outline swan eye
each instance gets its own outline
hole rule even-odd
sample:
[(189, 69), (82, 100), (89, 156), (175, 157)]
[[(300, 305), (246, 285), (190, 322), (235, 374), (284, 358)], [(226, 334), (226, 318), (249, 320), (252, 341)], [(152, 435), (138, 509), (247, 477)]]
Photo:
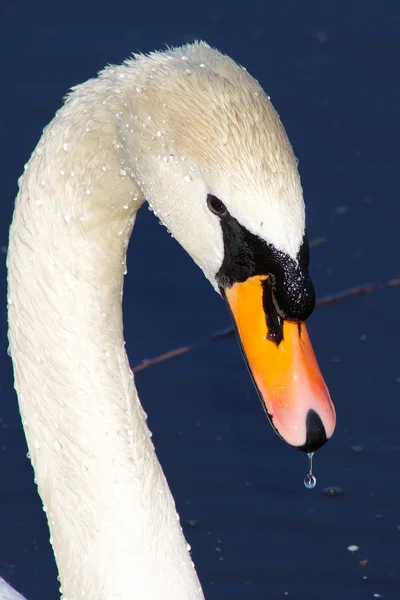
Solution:
[(210, 193), (207, 197), (207, 205), (210, 211), (216, 215), (219, 216), (223, 216), (227, 214), (227, 210), (224, 204), (215, 196), (211, 194)]

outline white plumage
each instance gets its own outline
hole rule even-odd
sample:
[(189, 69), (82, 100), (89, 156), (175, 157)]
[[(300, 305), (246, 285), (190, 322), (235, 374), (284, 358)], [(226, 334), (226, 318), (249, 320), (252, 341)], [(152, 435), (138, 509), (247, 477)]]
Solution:
[[(215, 276), (223, 260), (223, 242), (218, 220), (205, 206), (208, 192), (222, 198), (231, 213), (249, 230), (295, 258), (304, 235), (304, 210), (301, 188), (292, 149), (272, 105), (256, 81), (229, 58), (201, 43), (161, 53), (136, 57), (120, 66), (107, 68), (96, 78), (76, 87), (43, 134), (22, 176), (11, 230), (8, 259), (9, 279), (9, 337), (21, 414), (38, 488), (46, 513), (65, 600), (200, 600), (204, 597), (177, 516), (174, 502), (153, 447), (124, 348), (121, 305), (126, 250), (137, 210), (145, 200), (196, 262), (216, 289)], [(1, 582), (0, 600), (22, 598)]]

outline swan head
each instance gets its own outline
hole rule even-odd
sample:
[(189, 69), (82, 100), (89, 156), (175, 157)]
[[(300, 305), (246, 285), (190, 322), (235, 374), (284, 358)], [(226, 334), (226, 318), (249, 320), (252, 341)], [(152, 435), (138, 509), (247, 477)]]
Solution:
[(285, 131), (268, 97), (257, 82), (232, 60), (203, 44), (195, 44), (164, 53), (158, 53), (135, 60), (139, 84), (130, 123), (121, 125), (135, 135), (134, 154), (127, 156), (144, 196), (160, 219), (201, 268), (210, 282), (228, 304), (243, 352), (263, 405), (276, 432), (289, 444), (308, 453), (321, 447), (332, 434), (335, 426), (335, 411), (314, 355), (304, 322), (312, 312), (315, 304), (315, 293), (309, 273), (309, 247), (306, 232), (303, 196), (295, 157)]

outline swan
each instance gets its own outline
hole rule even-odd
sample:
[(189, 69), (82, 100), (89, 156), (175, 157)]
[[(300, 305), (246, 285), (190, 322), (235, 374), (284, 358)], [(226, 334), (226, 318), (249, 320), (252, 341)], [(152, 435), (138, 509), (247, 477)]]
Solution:
[[(121, 302), (127, 248), (137, 212), (144, 200), (198, 265), (229, 308), (248, 367), (262, 403), (277, 434), (290, 445), (310, 453), (330, 439), (335, 426), (335, 411), (311, 346), (304, 322), (314, 308), (315, 295), (308, 271), (309, 255), (302, 190), (292, 147), (268, 96), (246, 70), (202, 41), (163, 52), (135, 56), (119, 66), (109, 66), (93, 79), (75, 87), (45, 130), (21, 177), (10, 234), (8, 257), (9, 342), (22, 421), (39, 492), (47, 518), (64, 600), (200, 600), (204, 597), (176, 511), (175, 504), (153, 446), (124, 347)], [(2, 580), (0, 587), (0, 600), (22, 598)]]

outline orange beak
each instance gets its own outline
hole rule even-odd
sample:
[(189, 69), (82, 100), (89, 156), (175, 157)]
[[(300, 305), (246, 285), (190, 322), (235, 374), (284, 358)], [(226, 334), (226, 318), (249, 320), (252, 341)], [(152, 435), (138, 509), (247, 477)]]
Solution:
[(278, 336), (266, 313), (263, 283), (268, 276), (254, 276), (241, 283), (235, 283), (230, 287), (223, 290), (235, 323), (237, 332), (246, 361), (261, 399), (272, 425), (280, 437), (292, 446), (307, 452), (314, 452), (331, 437), (335, 428), (336, 419), (334, 407), (314, 354), (305, 324), (281, 320), (273, 304), (272, 291), (269, 306), (273, 313), (273, 319), (279, 330)]

